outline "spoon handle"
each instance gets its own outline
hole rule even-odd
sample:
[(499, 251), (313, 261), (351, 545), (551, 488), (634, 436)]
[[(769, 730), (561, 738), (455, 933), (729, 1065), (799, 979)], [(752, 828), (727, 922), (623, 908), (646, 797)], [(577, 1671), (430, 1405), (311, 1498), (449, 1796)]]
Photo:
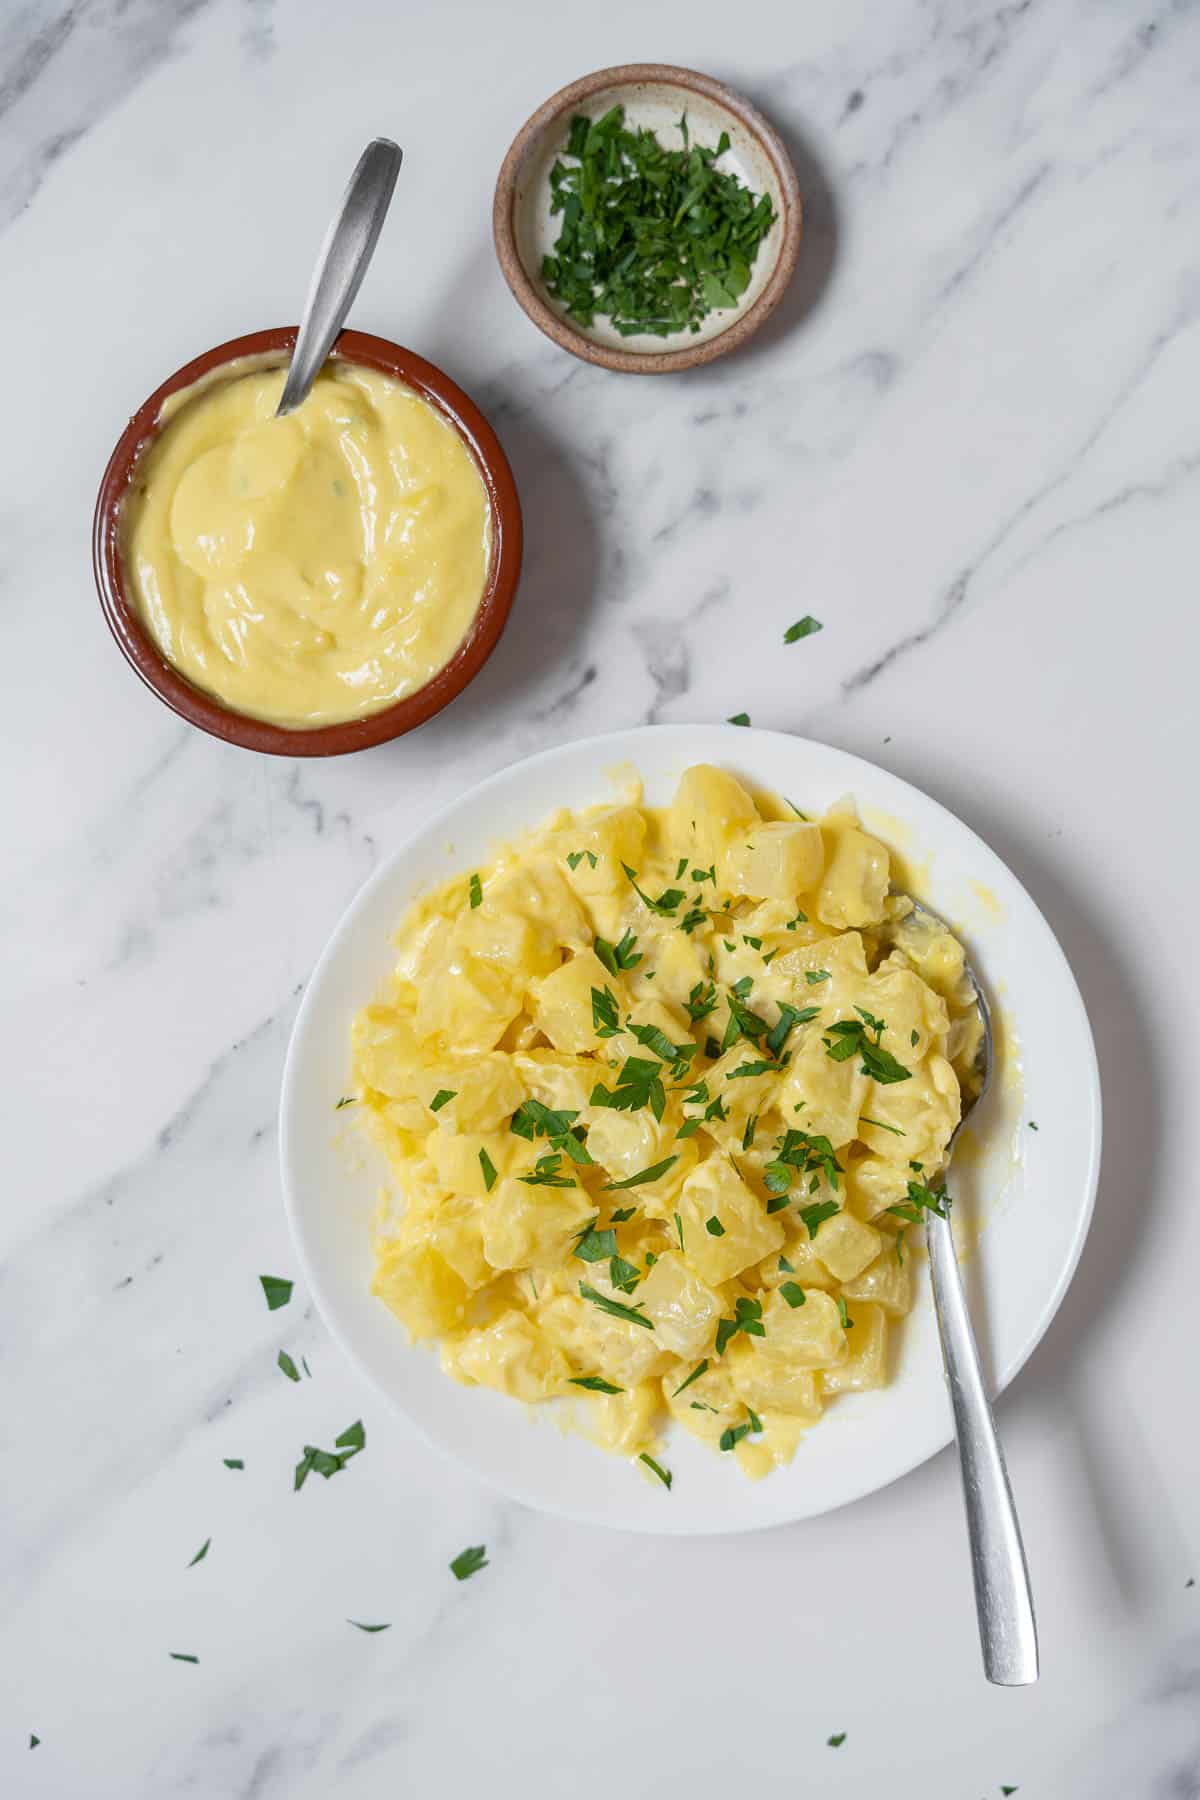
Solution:
[(935, 1214), (927, 1214), (927, 1239), (936, 1314), (958, 1445), (984, 1668), (989, 1682), (1014, 1687), (1035, 1682), (1039, 1674), (1037, 1632), (1027, 1564), (1007, 1472), (979, 1362), (950, 1223)]
[(277, 415), (282, 417), (301, 405), (326, 359), (356, 295), (377, 242), (389, 206), (403, 155), (392, 141), (380, 138), (373, 141), (364, 152), (352, 175), (340, 207), (325, 236), (305, 304), (304, 312)]

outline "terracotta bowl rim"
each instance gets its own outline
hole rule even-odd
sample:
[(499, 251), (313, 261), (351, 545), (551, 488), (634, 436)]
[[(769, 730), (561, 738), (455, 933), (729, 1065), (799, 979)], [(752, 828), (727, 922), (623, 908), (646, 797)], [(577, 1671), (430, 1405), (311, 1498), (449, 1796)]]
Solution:
[[(534, 324), (561, 347), (586, 361), (619, 372), (645, 374), (668, 373), (704, 365), (740, 347), (758, 330), (780, 303), (798, 263), (804, 205), (791, 157), (779, 133), (752, 103), (722, 81), (686, 67), (654, 63), (633, 63), (593, 71), (555, 92), (529, 117), (513, 139), (498, 175), (493, 204), (493, 237), (502, 272), (515, 298)], [(552, 306), (522, 262), (517, 247), (514, 217), (518, 179), (526, 159), (555, 120), (609, 87), (654, 83), (698, 93), (731, 111), (756, 139), (774, 170), (783, 200), (783, 233), (772, 271), (758, 298), (717, 335), (694, 345), (670, 351), (633, 351), (596, 343)]]
[(453, 424), (471, 452), (485, 484), (491, 512), (492, 546), (487, 579), (471, 631), (449, 662), (419, 690), (358, 720), (294, 729), (237, 712), (194, 685), (164, 657), (127, 593), (119, 539), (120, 508), (136, 461), (158, 430), (162, 405), (169, 396), (221, 366), (241, 358), (286, 353), (293, 348), (298, 327), (282, 326), (251, 332), (221, 343), (188, 361), (162, 382), (130, 419), (113, 450), (100, 485), (93, 525), (93, 566), (99, 598), (108, 626), (130, 666), (163, 703), (196, 727), (229, 743), (266, 754), (294, 757), (341, 755), (389, 741), (419, 726), (451, 702), (478, 673), (496, 646), (509, 616), (520, 573), (523, 539), (521, 506), (510, 464), (495, 432), (475, 403), (441, 368), (388, 338), (344, 329), (331, 354), (393, 376), (414, 388)]

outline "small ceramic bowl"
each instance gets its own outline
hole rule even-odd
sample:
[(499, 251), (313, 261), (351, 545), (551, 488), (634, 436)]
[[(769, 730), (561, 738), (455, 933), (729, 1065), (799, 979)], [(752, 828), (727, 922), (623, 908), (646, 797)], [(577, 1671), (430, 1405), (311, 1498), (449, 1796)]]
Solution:
[(119, 541), (120, 510), (136, 460), (158, 430), (162, 406), (168, 397), (225, 364), (249, 357), (286, 362), (296, 342), (295, 326), (257, 331), (212, 348), (171, 375), (134, 414), (112, 453), (98, 494), (93, 533), (93, 562), (97, 588), (108, 625), (131, 667), (167, 706), (194, 725), (223, 740), (259, 752), (290, 757), (339, 755), (392, 740), (426, 721), (453, 700), (479, 672), (498, 642), (512, 605), (520, 571), (523, 534), (521, 508), (511, 468), (494, 431), (468, 396), (444, 372), (414, 353), (385, 339), (353, 331), (341, 332), (332, 356), (379, 371), (406, 384), (439, 410), (461, 435), (480, 470), (491, 508), (491, 555), (485, 586), (471, 630), (450, 661), (419, 690), (362, 718), (298, 730), (236, 712), (186, 679), (164, 656), (143, 622), (127, 588)]
[[(605, 69), (579, 79), (549, 98), (518, 132), (501, 167), (494, 198), (493, 225), (496, 252), (509, 287), (531, 320), (560, 346), (589, 361), (617, 371), (647, 374), (669, 372), (707, 363), (745, 343), (776, 308), (795, 270), (799, 252), (802, 204), (795, 172), (783, 141), (765, 118), (736, 92), (704, 74), (669, 65), (635, 64)], [(776, 220), (759, 247), (748, 286), (736, 307), (710, 312), (696, 332), (624, 337), (601, 315), (586, 329), (568, 317), (562, 304), (550, 296), (541, 279), (542, 258), (553, 251), (561, 226), (561, 215), (551, 215), (549, 174), (565, 145), (570, 119), (578, 112), (596, 120), (616, 104), (624, 105), (627, 125), (651, 129), (667, 148), (680, 146), (679, 119), (686, 113), (691, 140), (711, 148), (724, 130), (732, 141), (720, 164), (756, 193), (770, 195)]]

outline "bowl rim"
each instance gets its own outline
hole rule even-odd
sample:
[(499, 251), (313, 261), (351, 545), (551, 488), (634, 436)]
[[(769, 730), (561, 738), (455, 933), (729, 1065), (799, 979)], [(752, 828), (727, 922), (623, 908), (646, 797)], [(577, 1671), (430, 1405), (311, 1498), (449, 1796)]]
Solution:
[(340, 332), (330, 356), (387, 374), (413, 388), (452, 424), (466, 444), (485, 484), (491, 516), (492, 542), (487, 578), (470, 632), (444, 666), (421, 689), (361, 718), (296, 729), (236, 711), (191, 683), (162, 653), (129, 597), (120, 545), (120, 510), (136, 463), (160, 427), (162, 406), (170, 396), (225, 365), (244, 358), (285, 353), (294, 348), (298, 327), (285, 325), (256, 331), (225, 341), (191, 359), (166, 378), (132, 416), (113, 449), (100, 484), (93, 522), (93, 570), (102, 610), (113, 637), (136, 675), (176, 714), (211, 735), (242, 748), (276, 756), (303, 757), (346, 754), (394, 739), (422, 724), (450, 703), (474, 678), (493, 651), (507, 622), (519, 579), (523, 545), (522, 511), (513, 472), (496, 433), (473, 401), (442, 369), (392, 340), (350, 329)]
[[(732, 88), (710, 76), (682, 66), (649, 62), (611, 66), (585, 75), (555, 92), (526, 120), (513, 139), (499, 171), (493, 202), (493, 238), (501, 271), (516, 300), (534, 324), (562, 348), (587, 361), (618, 372), (645, 374), (669, 373), (709, 363), (746, 343), (778, 306), (798, 264), (804, 206), (794, 165), (779, 132), (752, 103)], [(775, 171), (783, 202), (782, 237), (772, 272), (757, 299), (743, 311), (736, 311), (725, 330), (695, 345), (671, 351), (632, 351), (596, 343), (549, 304), (525, 267), (517, 248), (514, 216), (518, 179), (526, 160), (546, 130), (559, 116), (609, 87), (654, 84), (671, 86), (700, 94), (734, 114), (756, 140)]]

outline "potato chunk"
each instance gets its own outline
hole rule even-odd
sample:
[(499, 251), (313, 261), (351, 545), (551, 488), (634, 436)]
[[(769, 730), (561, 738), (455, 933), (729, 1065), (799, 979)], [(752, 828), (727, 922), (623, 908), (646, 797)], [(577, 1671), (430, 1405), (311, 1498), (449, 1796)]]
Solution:
[(890, 859), (886, 847), (851, 824), (831, 827), (828, 822), (824, 828), (826, 840), (826, 865), (817, 900), (817, 915), (824, 924), (840, 929), (856, 928), (881, 921), (889, 883)]
[(726, 1361), (735, 1393), (755, 1412), (780, 1411), (801, 1419), (807, 1424), (817, 1424), (822, 1412), (822, 1403), (816, 1377), (812, 1369), (790, 1364), (783, 1360), (762, 1355), (756, 1347), (762, 1340), (739, 1338), (729, 1348)]
[(717, 1323), (725, 1304), (722, 1295), (693, 1272), (678, 1254), (669, 1252), (661, 1255), (636, 1291), (636, 1297), (645, 1313), (653, 1320), (659, 1342), (674, 1355), (691, 1360), (701, 1357), (714, 1340)]
[(693, 765), (682, 777), (671, 804), (668, 817), (668, 838), (670, 843), (693, 851), (700, 862), (707, 865), (713, 862), (740, 827), (758, 823), (759, 815), (755, 803), (742, 785), (726, 771), (709, 765)]
[(606, 1000), (610, 997), (618, 1015), (623, 1018), (628, 1010), (628, 1000), (621, 983), (614, 978), (590, 948), (578, 953), (550, 973), (530, 982), (528, 1006), (532, 1020), (557, 1050), (574, 1054), (594, 1053), (601, 1050), (607, 1040), (600, 1038), (595, 1024), (592, 997), (593, 991)]
[(836, 1366), (823, 1368), (820, 1378), (822, 1389), (828, 1395), (877, 1389), (887, 1384), (887, 1319), (881, 1307), (865, 1303), (856, 1303), (850, 1310), (851, 1326), (844, 1334), (847, 1344), (847, 1354)]
[(796, 897), (814, 888), (822, 876), (825, 852), (819, 826), (805, 822), (759, 822), (735, 834), (717, 859), (721, 888), (734, 897), (795, 901)]
[(879, 1232), (870, 1226), (862, 1223), (850, 1212), (842, 1211), (818, 1225), (816, 1245), (820, 1259), (840, 1283), (857, 1276), (879, 1253), (881, 1241)]
[(846, 1335), (836, 1301), (828, 1294), (816, 1288), (806, 1291), (805, 1302), (794, 1308), (779, 1291), (772, 1294), (763, 1308), (764, 1337), (749, 1339), (755, 1351), (767, 1364), (802, 1369), (826, 1368), (842, 1361), (847, 1355)]
[(432, 1246), (398, 1241), (377, 1246), (372, 1290), (403, 1323), (414, 1340), (436, 1336), (457, 1327), (463, 1319), (468, 1293), (467, 1285)]
[(842, 1292), (849, 1301), (872, 1302), (893, 1318), (904, 1316), (911, 1310), (913, 1295), (912, 1256), (908, 1250), (898, 1251), (896, 1243), (887, 1237), (878, 1256), (854, 1277), (843, 1283)]
[(579, 1187), (563, 1189), (528, 1185), (516, 1178), (502, 1178), (485, 1198), (482, 1207), (483, 1250), (491, 1267), (497, 1271), (549, 1265), (561, 1260), (569, 1251), (573, 1238), (583, 1229), (595, 1212), (589, 1196)]
[[(784, 1242), (784, 1230), (777, 1217), (767, 1215), (763, 1205), (724, 1157), (713, 1156), (690, 1171), (679, 1195), (678, 1208), (683, 1229), (683, 1254), (688, 1264), (710, 1285), (719, 1285), (774, 1251)], [(709, 1228), (709, 1220), (720, 1227), (719, 1233)]]
[(464, 1383), (490, 1387), (523, 1401), (536, 1402), (567, 1391), (570, 1368), (562, 1353), (538, 1334), (531, 1320), (524, 1314), (510, 1308), (485, 1327), (468, 1331), (443, 1345), (442, 1363), (447, 1372)]

